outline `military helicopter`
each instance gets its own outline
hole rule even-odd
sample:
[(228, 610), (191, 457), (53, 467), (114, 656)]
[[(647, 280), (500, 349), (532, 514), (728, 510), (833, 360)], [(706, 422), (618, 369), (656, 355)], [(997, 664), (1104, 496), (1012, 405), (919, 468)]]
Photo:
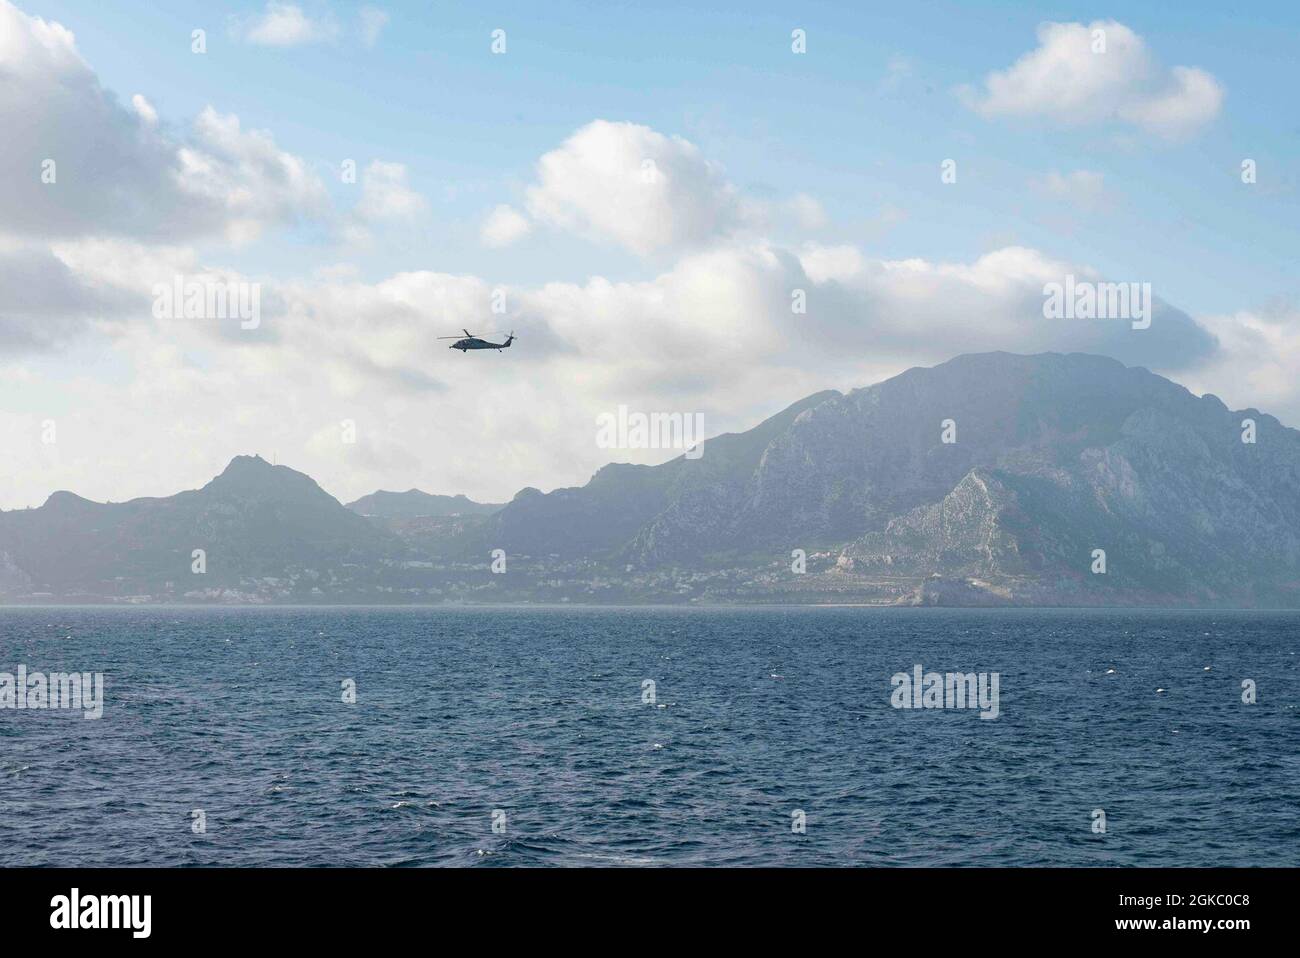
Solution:
[(510, 347), (516, 337), (512, 331), (504, 343), (498, 344), (490, 342), (476, 336), (463, 328), (464, 337), (456, 336), (438, 337), (438, 339), (453, 339), (458, 340), (448, 348), (461, 350), (463, 355), (466, 350), (491, 349), (501, 350)]

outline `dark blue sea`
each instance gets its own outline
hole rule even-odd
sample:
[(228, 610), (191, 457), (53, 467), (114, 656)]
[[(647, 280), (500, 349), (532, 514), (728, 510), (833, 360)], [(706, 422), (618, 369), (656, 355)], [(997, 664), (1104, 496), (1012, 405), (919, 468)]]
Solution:
[[(65, 710), (0, 710), (0, 841), (6, 865), (359, 866), (1210, 866), (1297, 865), (1300, 855), (1300, 613), (823, 609), (235, 608), (0, 608), (0, 672), (102, 671), (105, 705), (99, 721)], [(999, 716), (987, 721), (977, 709), (895, 709), (890, 676), (918, 665), (927, 671), (999, 673)], [(1257, 702), (1241, 701), (1246, 679), (1255, 682)], [(343, 702), (345, 681), (355, 681), (356, 703)]]

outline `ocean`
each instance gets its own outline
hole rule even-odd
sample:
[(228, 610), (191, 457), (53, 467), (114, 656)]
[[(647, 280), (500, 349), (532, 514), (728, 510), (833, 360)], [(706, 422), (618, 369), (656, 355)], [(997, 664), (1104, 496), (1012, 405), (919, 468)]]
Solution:
[[(1300, 858), (1300, 613), (826, 608), (346, 608), (13, 607), (0, 609), (0, 673), (103, 673), (102, 717), (72, 709), (0, 708), (0, 836), (6, 865), (93, 866), (1295, 866)], [(987, 693), (996, 675), (996, 708), (897, 708), (901, 678), (921, 673), (976, 673)]]

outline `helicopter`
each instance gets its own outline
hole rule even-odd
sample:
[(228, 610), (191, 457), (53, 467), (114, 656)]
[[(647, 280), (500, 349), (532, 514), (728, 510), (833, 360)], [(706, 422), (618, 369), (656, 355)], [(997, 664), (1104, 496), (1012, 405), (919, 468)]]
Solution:
[(512, 331), (504, 343), (498, 344), (490, 342), (476, 336), (463, 328), (464, 337), (456, 336), (438, 337), (438, 339), (453, 339), (458, 340), (448, 348), (461, 350), (463, 355), (466, 350), (491, 349), (501, 350), (510, 347), (516, 337)]

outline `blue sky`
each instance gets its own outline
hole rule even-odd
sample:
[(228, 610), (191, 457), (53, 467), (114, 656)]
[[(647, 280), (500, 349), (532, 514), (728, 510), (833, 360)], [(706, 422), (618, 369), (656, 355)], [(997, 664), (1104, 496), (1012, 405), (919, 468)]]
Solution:
[[(0, 122), (12, 138), (0, 166), (0, 281), (0, 426), (21, 467), (0, 480), (0, 508), (38, 504), (56, 487), (112, 499), (200, 485), (236, 453), (274, 451), (345, 499), (385, 485), (502, 500), (521, 487), (579, 484), (611, 456), (593, 443), (593, 417), (618, 406), (706, 413), (709, 432), (742, 428), (821, 387), (850, 388), (967, 350), (1087, 349), (1145, 365), (1239, 407), (1257, 405), (1300, 424), (1300, 281), (1297, 276), (1300, 119), (1294, 109), (1300, 17), (1294, 4), (1141, 3), (1110, 6), (1008, 3), (698, 4), (168, 3), (0, 0), (0, 65), (12, 79), (0, 92)], [(1167, 311), (1145, 338), (1094, 325), (1043, 326), (1042, 285), (1066, 272), (1148, 284)], [(151, 318), (150, 289), (178, 275), (219, 275), (263, 286), (268, 320), (256, 331)], [(486, 334), (521, 333), (511, 357), (460, 357), (435, 338), (465, 326)], [(666, 172), (650, 198), (630, 186), (642, 156)], [(1110, 32), (1105, 58), (1079, 48), (1078, 35), (1101, 24)], [(58, 185), (33, 176), (44, 158), (60, 160)], [(337, 445), (341, 420), (360, 423), (356, 446)], [(809, 292), (807, 316), (790, 319), (793, 289)], [(505, 316), (488, 308), (494, 289), (510, 293)], [(289, 18), (297, 27), (269, 42), (268, 24)], [(61, 425), (58, 444), (38, 441), (45, 421)], [(506, 54), (491, 53), (492, 30), (506, 30)], [(191, 52), (193, 29), (206, 30), (207, 53)], [(339, 164), (354, 159), (359, 181), (343, 183)], [(791, 52), (793, 29), (806, 31), (806, 53)], [(1242, 183), (1243, 160), (1257, 163), (1257, 182)], [(507, 221), (499, 239), (488, 229), (494, 210)], [(956, 161), (956, 183), (941, 181), (943, 161)], [(367, 44), (362, 18), (383, 23)]]

